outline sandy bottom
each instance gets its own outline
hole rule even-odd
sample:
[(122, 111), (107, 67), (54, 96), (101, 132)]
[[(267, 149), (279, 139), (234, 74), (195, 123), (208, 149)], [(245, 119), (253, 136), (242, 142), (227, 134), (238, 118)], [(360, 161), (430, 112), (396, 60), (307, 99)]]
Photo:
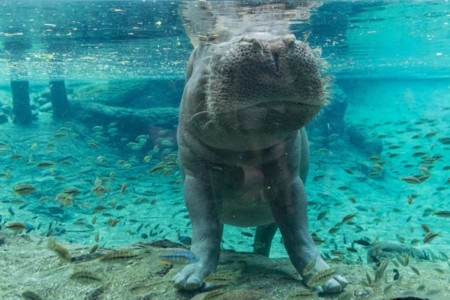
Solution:
[[(146, 243), (130, 245), (120, 256), (130, 256), (129, 259), (117, 257), (103, 262), (101, 258), (112, 250), (99, 248), (95, 253), (89, 254), (90, 248), (78, 245), (59, 243), (69, 251), (71, 259), (67, 260), (60, 258), (55, 251), (49, 249), (48, 242), (49, 238), (24, 235), (12, 236), (3, 233), (0, 237), (1, 242), (0, 279), (0, 299), (166, 299), (253, 299), (393, 299), (399, 297), (415, 296), (424, 299), (450, 299), (450, 285), (449, 266), (447, 262), (430, 262), (410, 260), (409, 266), (395, 266), (391, 260), (379, 282), (374, 282), (374, 266), (365, 264), (333, 264), (350, 282), (345, 292), (334, 295), (318, 295), (309, 291), (304, 285), (288, 260), (284, 258), (268, 258), (246, 253), (223, 252), (218, 271), (208, 281), (217, 288), (204, 292), (180, 292), (172, 284), (171, 279), (183, 266), (168, 266), (161, 264), (158, 258), (159, 248)], [(397, 280), (393, 280), (393, 268), (398, 270), (400, 275)], [(159, 246), (174, 247), (171, 242), (159, 242)], [(410, 266), (415, 266), (421, 275), (416, 274)], [(373, 281), (368, 284), (366, 272)]]

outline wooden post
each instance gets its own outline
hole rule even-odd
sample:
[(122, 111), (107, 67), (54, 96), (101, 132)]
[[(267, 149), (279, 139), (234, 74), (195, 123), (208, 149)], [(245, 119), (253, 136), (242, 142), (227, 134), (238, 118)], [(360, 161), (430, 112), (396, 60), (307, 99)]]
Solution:
[(62, 119), (66, 117), (69, 109), (69, 104), (66, 91), (65, 84), (64, 80), (52, 80), (49, 82), (50, 86), (51, 99), (53, 110), (53, 117), (56, 119)]
[(10, 84), (11, 84), (11, 88), (12, 92), (13, 102), (14, 122), (21, 124), (30, 124), (32, 121), (32, 115), (30, 103), (29, 90), (29, 82), (25, 80), (12, 80)]

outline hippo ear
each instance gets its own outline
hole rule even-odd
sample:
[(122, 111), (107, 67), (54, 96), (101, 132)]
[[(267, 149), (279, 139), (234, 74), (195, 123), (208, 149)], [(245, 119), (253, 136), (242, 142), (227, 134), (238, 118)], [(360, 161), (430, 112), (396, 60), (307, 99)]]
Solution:
[(300, 22), (309, 18), (311, 8), (319, 5), (319, 1), (295, 0), (273, 0), (269, 1), (255, 0), (223, 1), (194, 0), (183, 0), (181, 7), (181, 13), (188, 37), (190, 38), (192, 44), (196, 47), (202, 42), (206, 42), (213, 44), (229, 41), (232, 38), (240, 36), (252, 32), (261, 32), (270, 33), (274, 35), (282, 36), (290, 33), (289, 28), (292, 22)]

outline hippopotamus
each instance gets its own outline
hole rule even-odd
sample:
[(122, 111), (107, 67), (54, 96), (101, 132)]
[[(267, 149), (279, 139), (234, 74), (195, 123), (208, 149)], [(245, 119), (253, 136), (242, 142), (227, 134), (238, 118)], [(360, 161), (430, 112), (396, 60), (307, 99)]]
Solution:
[[(268, 256), (273, 235), (279, 227), (289, 258), (300, 275), (311, 261), (315, 261), (313, 271), (328, 269), (328, 265), (322, 258), (314, 243), (308, 228), (307, 215), (307, 199), (305, 186), (308, 170), (309, 155), (307, 134), (304, 127), (321, 109), (325, 102), (325, 85), (320, 73), (317, 59), (307, 44), (299, 40), (292, 34), (281, 35), (255, 31), (214, 42), (209, 38), (199, 43), (190, 56), (186, 74), (186, 80), (180, 107), (178, 133), (179, 160), (184, 180), (184, 198), (192, 223), (192, 243), (191, 250), (199, 260), (184, 267), (172, 280), (179, 289), (191, 290), (203, 287), (203, 279), (216, 270), (219, 260), (223, 228), (224, 224), (246, 227), (257, 226), (253, 251)], [(346, 279), (336, 273), (320, 287), (326, 293), (342, 291), (347, 284)], [(302, 280), (307, 281), (310, 275), (305, 275)]]

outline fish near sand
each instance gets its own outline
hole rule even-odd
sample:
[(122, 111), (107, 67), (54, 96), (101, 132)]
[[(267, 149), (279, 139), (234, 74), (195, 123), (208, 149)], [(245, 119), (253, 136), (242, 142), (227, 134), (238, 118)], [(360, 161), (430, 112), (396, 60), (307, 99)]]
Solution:
[[(309, 152), (307, 135), (304, 126), (318, 113), (325, 102), (325, 84), (319, 72), (319, 62), (307, 44), (298, 40), (289, 31), (289, 20), (277, 19), (281, 23), (273, 27), (271, 22), (263, 31), (260, 21), (255, 20), (255, 27), (252, 32), (251, 16), (239, 25), (239, 18), (246, 9), (239, 4), (227, 6), (228, 10), (237, 10), (229, 16), (220, 15), (222, 27), (215, 29), (216, 17), (221, 9), (222, 1), (186, 1), (182, 6), (183, 16), (189, 36), (195, 47), (188, 64), (186, 82), (180, 107), (179, 125), (177, 134), (180, 167), (184, 176), (184, 194), (193, 229), (191, 250), (199, 258), (199, 262), (189, 264), (172, 279), (179, 289), (192, 290), (202, 288), (205, 277), (217, 270), (224, 224), (244, 227), (257, 226), (254, 244), (254, 252), (268, 256), (275, 232), (279, 227), (291, 261), (300, 275), (315, 258), (312, 270), (302, 278), (307, 283), (314, 274), (321, 274), (318, 287), (325, 293), (341, 292), (347, 284), (347, 280), (333, 271), (326, 272), (330, 267), (322, 258), (308, 229), (307, 218), (307, 200), (305, 186), (308, 169)], [(285, 9), (267, 8), (262, 4), (260, 14), (279, 14), (288, 18)], [(307, 7), (294, 5), (290, 8), (296, 15), (308, 15)], [(200, 32), (206, 28), (210, 32)]]
[(196, 263), (200, 261), (199, 257), (194, 256), (196, 255), (190, 251), (186, 249), (180, 248), (169, 248), (159, 253), (159, 258), (162, 264), (185, 264)]

